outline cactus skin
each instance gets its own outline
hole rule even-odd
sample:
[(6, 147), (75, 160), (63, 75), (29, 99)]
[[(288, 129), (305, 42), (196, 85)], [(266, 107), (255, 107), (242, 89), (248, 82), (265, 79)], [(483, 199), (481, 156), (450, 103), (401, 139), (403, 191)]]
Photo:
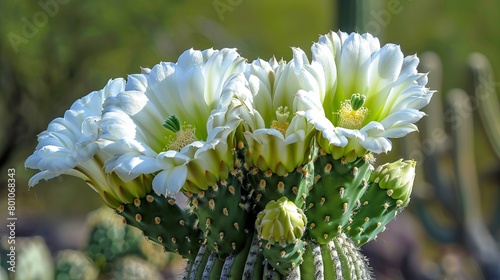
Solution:
[(144, 235), (154, 242), (162, 245), (167, 251), (176, 253), (187, 259), (194, 259), (200, 245), (200, 240), (201, 232), (195, 228), (196, 217), (176, 204), (175, 198), (159, 196), (152, 193), (141, 199), (135, 199), (133, 203), (122, 205), (117, 209), (117, 213), (124, 217), (124, 222), (143, 231)]
[(295, 243), (289, 243), (283, 247), (277, 243), (272, 243), (267, 240), (262, 240), (261, 246), (263, 250), (262, 253), (265, 258), (273, 268), (275, 268), (280, 274), (285, 275), (291, 274), (293, 270), (301, 265), (303, 261), (303, 255), (305, 251), (305, 244), (306, 244), (303, 240), (299, 240)]
[[(332, 240), (328, 245), (330, 250), (329, 251), (333, 260), (336, 274), (338, 279), (372, 279), (371, 271), (367, 263), (366, 259), (358, 250), (347, 236), (342, 234)], [(327, 276), (325, 279), (329, 279)]]
[(264, 171), (260, 170), (256, 167), (251, 168), (247, 175), (249, 183), (253, 189), (253, 197), (256, 204), (256, 211), (263, 210), (269, 201), (273, 200), (277, 200), (281, 197), (285, 196), (299, 207), (302, 207), (311, 186), (312, 180), (311, 175), (314, 167), (311, 163), (307, 163), (294, 169), (292, 172), (286, 173), (282, 176), (276, 174), (269, 170)]
[(249, 206), (246, 201), (247, 193), (243, 186), (243, 176), (236, 167), (226, 180), (221, 180), (215, 185), (197, 194), (190, 194), (190, 199), (191, 211), (198, 217), (198, 225), (203, 232), (205, 240), (209, 250), (218, 254), (220, 258), (224, 258), (231, 254), (236, 253), (242, 249), (248, 234), (247, 223), (249, 216)]
[(336, 236), (343, 232), (347, 227), (350, 221), (352, 212), (360, 206), (360, 199), (366, 190), (371, 168), (372, 167), (367, 156), (358, 158), (351, 162), (346, 162), (343, 158), (336, 160), (330, 155), (321, 150), (320, 153), (314, 164), (315, 175), (314, 179), (315, 183), (312, 187), (306, 200), (306, 214), (308, 218), (308, 232), (312, 240), (322, 244), (327, 244)]
[[(292, 172), (285, 172), (281, 175), (274, 173), (270, 170), (262, 170), (255, 166), (248, 167), (246, 163), (244, 165), (249, 187), (252, 191), (253, 198), (255, 205), (255, 211), (258, 212), (264, 209), (267, 204), (272, 200), (278, 200), (284, 196), (294, 203), (298, 208), (303, 208), (306, 198), (313, 183), (314, 166), (313, 162), (316, 157), (317, 151), (316, 146), (312, 146), (308, 154), (307, 159), (303, 164), (298, 166)], [(246, 148), (241, 151), (246, 154)]]
[[(384, 231), (387, 224), (394, 219), (398, 212), (403, 209), (403, 205), (398, 205), (397, 200), (393, 199), (387, 195), (385, 191), (379, 188), (378, 184), (374, 183), (369, 186), (365, 195), (362, 199), (362, 205), (356, 212), (354, 216), (353, 221), (350, 225), (346, 227), (346, 232), (353, 240), (357, 246), (361, 246), (366, 243), (376, 238), (379, 233)], [(364, 200), (369, 197), (369, 200)]]

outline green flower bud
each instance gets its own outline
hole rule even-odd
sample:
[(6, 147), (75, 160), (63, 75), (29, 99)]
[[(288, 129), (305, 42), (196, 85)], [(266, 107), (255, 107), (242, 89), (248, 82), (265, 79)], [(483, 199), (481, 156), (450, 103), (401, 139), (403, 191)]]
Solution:
[(405, 160), (401, 159), (395, 162), (383, 164), (376, 169), (371, 175), (370, 181), (377, 183), (381, 189), (387, 189), (387, 195), (396, 200), (401, 200), (405, 204), (409, 199), (412, 189), (415, 176), (415, 171), (416, 161), (412, 160)]
[(271, 200), (262, 211), (258, 214), (255, 225), (260, 238), (269, 241), (269, 243), (273, 244), (278, 241), (280, 245), (284, 247), (288, 244), (297, 242), (303, 235), (307, 224), (307, 220), (306, 216), (301, 209), (296, 206), (293, 202), (288, 200), (287, 197), (283, 196), (278, 201)]

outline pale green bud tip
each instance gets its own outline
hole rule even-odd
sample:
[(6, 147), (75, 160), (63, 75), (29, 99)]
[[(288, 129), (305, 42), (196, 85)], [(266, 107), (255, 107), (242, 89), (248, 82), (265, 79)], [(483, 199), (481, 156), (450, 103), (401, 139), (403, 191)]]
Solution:
[(163, 125), (166, 128), (175, 133), (179, 132), (181, 129), (180, 121), (179, 120), (176, 115), (170, 115), (165, 121)]
[(415, 174), (416, 161), (412, 160), (405, 160), (401, 159), (392, 163), (387, 163), (380, 166), (371, 174), (370, 181), (378, 184), (381, 189), (387, 189), (387, 195), (396, 200), (400, 200), (404, 201), (408, 200), (412, 190)]
[(267, 240), (272, 244), (275, 242), (279, 242), (283, 247), (284, 245), (296, 242), (303, 236), (307, 222), (306, 216), (301, 209), (297, 207), (294, 203), (283, 196), (278, 201), (271, 200), (262, 211), (258, 214), (255, 225), (260, 238)]
[(352, 94), (350, 99), (351, 103), (352, 110), (356, 111), (357, 110), (361, 108), (364, 104), (366, 100), (366, 96), (358, 93), (354, 93), (356, 94)]

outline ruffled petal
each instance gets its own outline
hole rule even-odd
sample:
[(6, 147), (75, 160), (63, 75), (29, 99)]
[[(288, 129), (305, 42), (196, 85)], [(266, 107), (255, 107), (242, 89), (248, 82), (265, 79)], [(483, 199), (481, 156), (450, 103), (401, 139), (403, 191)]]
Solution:
[(122, 79), (110, 80), (102, 90), (93, 92), (74, 102), (70, 109), (66, 111), (63, 118), (57, 118), (50, 123), (45, 131), (38, 136), (38, 144), (35, 151), (25, 162), (26, 167), (41, 170), (41, 174), (31, 182), (38, 182), (40, 178), (51, 178), (56, 177), (52, 174), (63, 174), (71, 173), (72, 169), (90, 160), (96, 155), (98, 148), (96, 142), (99, 132), (97, 121), (100, 117), (103, 104), (106, 98), (116, 95), (124, 89), (125, 81)]

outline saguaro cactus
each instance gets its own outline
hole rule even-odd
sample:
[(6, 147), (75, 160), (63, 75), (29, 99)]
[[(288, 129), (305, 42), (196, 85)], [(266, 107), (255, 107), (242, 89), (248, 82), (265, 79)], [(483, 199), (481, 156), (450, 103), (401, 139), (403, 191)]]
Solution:
[[(182, 54), (177, 63), (162, 63), (124, 80), (113, 80), (103, 89), (78, 100), (62, 118), (56, 119), (39, 138), (40, 144), (25, 165), (42, 170), (29, 181), (32, 186), (40, 180), (66, 174), (80, 177), (101, 194), (106, 204), (123, 217), (123, 221), (142, 230), (150, 240), (187, 259), (185, 279), (370, 279), (371, 273), (366, 258), (358, 251), (359, 246), (375, 238), (409, 201), (415, 174), (415, 161), (401, 160), (374, 168), (376, 154), (391, 151), (392, 145), (389, 138), (402, 137), (417, 129), (415, 124), (424, 114), (419, 110), (428, 104), (433, 92), (426, 88), (427, 76), (416, 71), (419, 60), (416, 56), (404, 57), (398, 45), (390, 44), (381, 47), (378, 39), (369, 34), (330, 32), (313, 44), (311, 60), (301, 49), (293, 49), (292, 61), (258, 60), (248, 63), (232, 49), (196, 51), (189, 50)], [(186, 197), (186, 206), (176, 200), (180, 193)]]

